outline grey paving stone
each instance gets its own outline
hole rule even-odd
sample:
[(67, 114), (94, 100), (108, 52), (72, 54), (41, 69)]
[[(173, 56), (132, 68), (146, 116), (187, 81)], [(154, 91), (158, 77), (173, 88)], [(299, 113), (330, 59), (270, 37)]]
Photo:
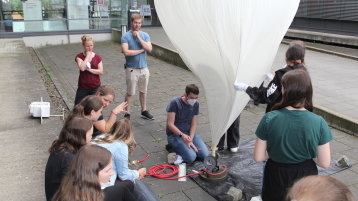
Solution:
[(190, 199), (182, 192), (176, 192), (174, 193), (163, 195), (160, 196), (161, 201), (190, 201)]
[[(57, 119), (48, 119), (41, 126), (37, 125), (30, 127), (17, 128), (0, 132), (1, 150), (2, 150), (1, 167), (0, 173), (3, 175), (0, 179), (0, 194), (3, 200), (44, 200), (44, 172), (48, 154), (47, 150), (56, 136), (58, 135), (61, 127), (61, 122)], [(20, 194), (18, 190), (14, 192), (14, 185), (18, 189), (22, 189)], [(32, 119), (28, 121), (37, 121)]]
[(148, 154), (141, 146), (142, 145), (138, 144), (137, 145), (135, 149), (132, 154), (129, 155), (129, 159), (132, 160), (140, 160)]
[(343, 132), (338, 130), (332, 129), (331, 131), (333, 135), (334, 139), (339, 139), (343, 138), (347, 136), (347, 134)]
[(187, 181), (180, 182), (176, 180), (169, 180), (159, 179), (153, 180), (147, 183), (151, 183), (151, 187), (158, 195), (162, 194), (163, 195), (170, 194), (176, 192), (184, 191), (193, 188), (197, 188), (196, 184), (193, 182), (188, 177)]
[(345, 153), (343, 154), (345, 155), (353, 162), (351, 163), (356, 163), (354, 162), (358, 161), (358, 147), (351, 149), (344, 152), (341, 154)]
[(215, 201), (216, 199), (211, 196), (201, 188), (199, 187), (195, 188), (194, 188), (187, 190), (184, 191), (184, 193), (191, 199), (189, 200), (202, 201)]
[[(350, 185), (358, 183), (358, 179), (357, 174), (349, 169), (342, 171), (332, 175), (331, 176), (335, 178), (340, 180), (341, 181), (345, 184), (349, 186)], [(354, 175), (356, 176), (351, 176)]]
[(331, 150), (333, 152), (342, 153), (346, 153), (344, 152), (353, 148), (351, 147), (346, 145), (336, 140), (334, 140), (330, 142)]
[(350, 169), (356, 173), (358, 174), (358, 165), (353, 165)]
[(159, 126), (159, 123), (154, 121), (150, 121), (150, 124), (146, 125), (135, 125), (137, 126), (133, 127), (133, 131), (136, 135), (141, 136), (151, 136), (151, 134), (155, 133)]
[(165, 150), (165, 146), (167, 143), (166, 139), (164, 138), (152, 138), (152, 140), (142, 144), (141, 145), (146, 152), (150, 153), (163, 151)]
[(357, 137), (355, 136), (347, 135), (343, 138), (338, 139), (336, 140), (350, 147), (352, 147), (352, 148), (357, 146)]

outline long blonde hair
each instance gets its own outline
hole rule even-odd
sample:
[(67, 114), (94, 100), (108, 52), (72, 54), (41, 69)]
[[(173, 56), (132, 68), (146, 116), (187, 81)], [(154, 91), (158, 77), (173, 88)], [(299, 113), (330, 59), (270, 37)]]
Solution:
[(319, 201), (323, 200), (326, 201), (353, 201), (353, 198), (352, 194), (346, 185), (334, 178), (329, 176), (323, 176), (315, 175), (313, 176), (308, 176), (301, 179), (297, 181), (289, 191), (286, 200), (289, 201), (295, 200), (296, 201)]
[(112, 143), (116, 141), (121, 141), (128, 145), (128, 151), (130, 155), (134, 150), (136, 146), (136, 143), (132, 129), (132, 125), (130, 121), (126, 118), (123, 119), (119, 120), (115, 122), (110, 131), (105, 137), (101, 138), (97, 138), (93, 141), (99, 143)]

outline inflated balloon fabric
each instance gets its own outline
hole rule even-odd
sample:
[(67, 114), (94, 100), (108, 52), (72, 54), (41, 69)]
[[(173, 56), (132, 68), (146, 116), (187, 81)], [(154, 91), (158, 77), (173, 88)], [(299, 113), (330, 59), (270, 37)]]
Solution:
[(155, 6), (164, 30), (188, 67), (201, 81), (205, 91), (209, 114), (212, 139), (213, 144), (216, 145), (222, 135), (241, 112), (250, 98), (243, 92), (236, 92), (233, 86), (235, 82), (243, 82), (253, 86), (258, 86), (263, 80), (265, 74), (269, 72), (280, 43), (293, 19), (298, 7), (299, 0), (276, 0), (270, 1), (262, 0), (155, 0)]

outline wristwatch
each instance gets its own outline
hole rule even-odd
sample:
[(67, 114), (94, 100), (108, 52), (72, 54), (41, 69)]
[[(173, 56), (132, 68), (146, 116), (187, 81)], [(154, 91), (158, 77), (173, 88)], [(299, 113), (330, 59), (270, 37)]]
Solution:
[(178, 134), (180, 138), (181, 138), (183, 134), (182, 133), (180, 130)]

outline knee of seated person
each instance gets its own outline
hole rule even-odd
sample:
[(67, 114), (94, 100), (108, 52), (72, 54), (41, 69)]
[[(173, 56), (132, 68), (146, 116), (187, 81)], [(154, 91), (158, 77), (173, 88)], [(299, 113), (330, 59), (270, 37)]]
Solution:
[(188, 155), (184, 157), (183, 155), (183, 160), (187, 163), (191, 163), (195, 161), (196, 157), (195, 153), (194, 155), (190, 154), (188, 154)]
[(197, 154), (199, 158), (203, 159), (207, 157), (208, 155), (209, 157), (209, 151), (207, 150), (203, 150), (201, 151)]

